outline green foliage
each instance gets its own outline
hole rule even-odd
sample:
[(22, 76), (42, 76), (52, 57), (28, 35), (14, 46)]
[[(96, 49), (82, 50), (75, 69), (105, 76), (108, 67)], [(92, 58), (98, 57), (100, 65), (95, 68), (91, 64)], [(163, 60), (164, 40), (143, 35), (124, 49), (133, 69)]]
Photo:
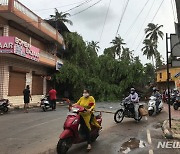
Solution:
[[(117, 54), (117, 49), (113, 46), (104, 50), (104, 54), (100, 56), (97, 55), (98, 49), (98, 42), (93, 41), (86, 44), (82, 37), (76, 33), (67, 33), (65, 36), (65, 40), (67, 52), (64, 56), (65, 61), (63, 66), (60, 70), (56, 75), (56, 79), (59, 85), (66, 85), (67, 89), (71, 95), (72, 99), (77, 100), (82, 94), (83, 88), (87, 88), (90, 89), (91, 93), (95, 98), (96, 100), (103, 101), (107, 101), (120, 100), (129, 90), (132, 86), (137, 87), (142, 89), (150, 82), (154, 80), (154, 76), (151, 75), (155, 75), (153, 65), (148, 64), (144, 67), (141, 63), (138, 57), (133, 57), (132, 51), (127, 48), (121, 46), (121, 54)], [(117, 55), (118, 59), (115, 59)]]

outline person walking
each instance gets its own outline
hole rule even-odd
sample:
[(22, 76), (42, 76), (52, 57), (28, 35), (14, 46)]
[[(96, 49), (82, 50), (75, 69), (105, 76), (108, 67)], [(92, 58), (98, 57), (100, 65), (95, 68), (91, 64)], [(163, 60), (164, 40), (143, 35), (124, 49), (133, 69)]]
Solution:
[(51, 90), (49, 92), (49, 96), (50, 102), (52, 106), (52, 110), (54, 110), (55, 112), (56, 108), (56, 95), (57, 93), (55, 89), (51, 87)]
[(32, 98), (30, 92), (30, 88), (28, 84), (24, 90), (23, 89), (24, 101), (24, 112), (27, 113), (28, 113), (27, 107), (28, 109), (30, 101), (30, 98), (32, 102)]

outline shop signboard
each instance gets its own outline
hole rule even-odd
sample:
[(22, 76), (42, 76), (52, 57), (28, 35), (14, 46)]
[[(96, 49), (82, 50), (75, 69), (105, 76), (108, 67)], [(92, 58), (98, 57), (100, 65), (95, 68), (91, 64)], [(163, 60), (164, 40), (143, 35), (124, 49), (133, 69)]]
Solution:
[(28, 43), (27, 42), (20, 39), (16, 37), (0, 37), (0, 53), (10, 53), (15, 54), (28, 59), (35, 61), (39, 61), (39, 55), (40, 49), (37, 48)]

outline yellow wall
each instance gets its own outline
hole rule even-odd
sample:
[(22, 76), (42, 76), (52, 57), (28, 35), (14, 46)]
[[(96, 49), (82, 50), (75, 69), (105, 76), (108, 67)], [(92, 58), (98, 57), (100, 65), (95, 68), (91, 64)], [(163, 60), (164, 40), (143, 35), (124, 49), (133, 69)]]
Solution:
[[(157, 82), (163, 82), (167, 81), (167, 73), (166, 69), (161, 69), (163, 70), (158, 70), (157, 73)], [(170, 71), (171, 77), (171, 81), (175, 81), (176, 79), (174, 77), (176, 74), (180, 72), (180, 68), (170, 68), (169, 73)], [(160, 78), (160, 73), (162, 73), (162, 78)]]

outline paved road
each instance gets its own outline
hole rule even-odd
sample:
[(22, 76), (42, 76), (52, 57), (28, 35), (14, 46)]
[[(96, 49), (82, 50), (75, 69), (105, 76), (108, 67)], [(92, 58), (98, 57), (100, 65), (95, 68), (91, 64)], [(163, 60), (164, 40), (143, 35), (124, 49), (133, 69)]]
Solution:
[[(23, 111), (14, 111), (0, 117), (0, 154), (55, 154), (55, 148), (58, 141), (58, 136), (62, 130), (64, 121), (66, 117), (67, 109), (68, 108), (60, 106), (56, 111), (43, 112), (39, 109), (31, 109), (29, 113), (23, 113)], [(116, 124), (113, 120), (113, 114), (103, 113), (103, 129), (97, 141), (93, 144), (93, 148), (90, 154), (96, 154), (100, 153), (107, 154), (115, 154), (122, 153), (120, 149), (123, 143), (127, 141), (131, 138), (135, 138), (144, 142), (145, 147), (136, 149), (131, 151), (130, 153), (135, 154), (144, 154), (149, 153), (149, 150), (153, 150), (155, 154), (167, 154), (171, 153), (176, 154), (180, 153), (180, 149), (157, 149), (157, 141), (166, 141), (163, 136), (160, 126), (163, 120), (168, 118), (168, 115), (166, 111), (163, 111), (162, 113), (156, 116), (143, 118), (141, 122), (137, 123), (132, 119), (126, 119), (120, 124)], [(118, 103), (97, 103), (97, 110), (115, 111), (118, 107)], [(71, 154), (86, 154), (86, 143), (81, 144), (72, 146), (68, 153)], [(176, 114), (179, 112), (177, 110)], [(164, 108), (167, 110), (167, 107)]]

